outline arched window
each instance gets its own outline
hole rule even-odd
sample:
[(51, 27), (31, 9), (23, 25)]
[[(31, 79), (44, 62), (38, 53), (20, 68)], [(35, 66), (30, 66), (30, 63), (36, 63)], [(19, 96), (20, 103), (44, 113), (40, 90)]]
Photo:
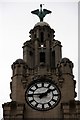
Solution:
[(40, 62), (44, 62), (45, 64), (45, 52), (40, 52)]
[(43, 42), (44, 40), (44, 33), (42, 31), (40, 34), (40, 38), (41, 40), (39, 41)]

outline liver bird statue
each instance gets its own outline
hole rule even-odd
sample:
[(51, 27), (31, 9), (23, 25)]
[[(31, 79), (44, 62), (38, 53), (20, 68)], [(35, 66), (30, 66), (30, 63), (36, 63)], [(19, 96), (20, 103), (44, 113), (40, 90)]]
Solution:
[(50, 10), (44, 9), (42, 11), (42, 4), (40, 4), (40, 10), (38, 9), (30, 12), (33, 14), (37, 15), (39, 18), (41, 23), (42, 20), (43, 22), (43, 18), (47, 15), (45, 14), (50, 14), (52, 12)]

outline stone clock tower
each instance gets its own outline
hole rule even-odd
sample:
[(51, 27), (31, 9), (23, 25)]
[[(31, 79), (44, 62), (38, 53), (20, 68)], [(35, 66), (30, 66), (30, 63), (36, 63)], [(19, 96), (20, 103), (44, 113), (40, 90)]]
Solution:
[(41, 21), (34, 25), (34, 28), (30, 30), (30, 40), (25, 42), (23, 46), (23, 59), (17, 59), (12, 65), (12, 72), (13, 70), (12, 77), (12, 81), (10, 82), (10, 86), (11, 92), (10, 97), (12, 101), (3, 104), (3, 114), (4, 120), (18, 120), (16, 119), (22, 120), (26, 119), (26, 120), (30, 119), (34, 119), (35, 120), (39, 118), (41, 120), (51, 119), (53, 120), (56, 118), (60, 118), (61, 120), (65, 120), (65, 118), (69, 118), (68, 119), (72, 118), (76, 120), (80, 120), (80, 103), (79, 101), (75, 101), (76, 94), (75, 90), (76, 82), (74, 79), (73, 70), (73, 63), (67, 58), (62, 58), (62, 46), (60, 41), (54, 39), (55, 35), (53, 34), (55, 33), (54, 29), (52, 29), (48, 23), (44, 22), (43, 21), (43, 17), (44, 19), (45, 15), (50, 13), (52, 12), (44, 8), (42, 11), (42, 5), (40, 5), (40, 10), (36, 10), (32, 11), (32, 13), (37, 15), (40, 19), (40, 20)]

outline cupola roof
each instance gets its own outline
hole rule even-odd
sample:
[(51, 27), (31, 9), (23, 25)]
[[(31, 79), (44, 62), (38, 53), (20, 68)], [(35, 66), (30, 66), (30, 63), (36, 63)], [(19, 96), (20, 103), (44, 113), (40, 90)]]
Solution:
[(42, 26), (46, 26), (50, 27), (50, 25), (46, 22), (40, 22), (36, 23), (34, 27), (40, 26), (44, 27)]

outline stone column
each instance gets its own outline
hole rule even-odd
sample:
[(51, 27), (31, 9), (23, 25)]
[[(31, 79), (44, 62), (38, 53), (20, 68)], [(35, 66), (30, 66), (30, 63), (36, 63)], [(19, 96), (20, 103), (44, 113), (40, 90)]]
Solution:
[(49, 66), (50, 66), (50, 45), (49, 40), (46, 40), (46, 65)]
[(39, 56), (38, 43), (38, 39), (35, 39), (35, 45), (34, 43), (35, 47), (35, 57), (34, 55), (35, 59), (35, 65), (36, 67), (39, 63)]

